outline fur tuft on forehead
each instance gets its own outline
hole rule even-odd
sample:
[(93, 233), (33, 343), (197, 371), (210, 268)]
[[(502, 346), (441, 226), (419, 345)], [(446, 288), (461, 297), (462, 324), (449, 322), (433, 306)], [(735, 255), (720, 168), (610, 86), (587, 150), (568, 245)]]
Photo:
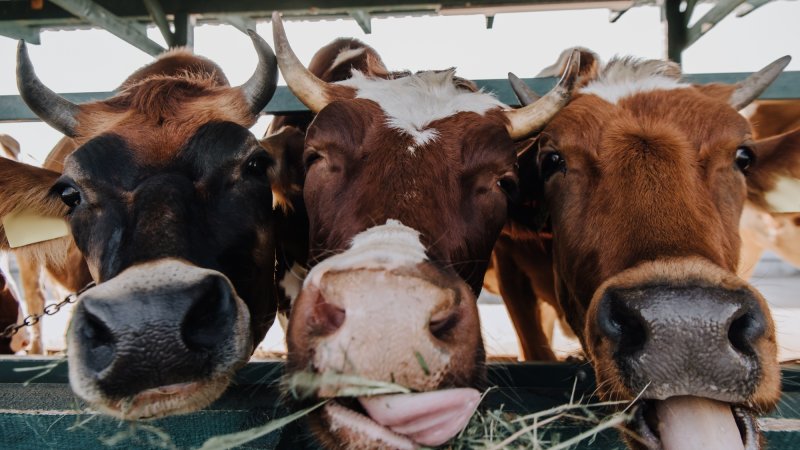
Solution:
[(482, 115), (491, 109), (507, 107), (491, 94), (480, 91), (473, 83), (455, 76), (455, 68), (441, 71), (425, 71), (386, 79), (369, 77), (358, 71), (354, 70), (351, 78), (337, 83), (352, 88), (356, 91), (355, 97), (373, 101), (379, 105), (387, 116), (387, 125), (411, 136), (418, 145), (423, 145), (437, 138), (437, 130), (427, 127), (431, 122), (454, 115), (460, 112), (472, 112)]
[(660, 90), (671, 90), (691, 87), (691, 85), (680, 81), (681, 71), (678, 65), (670, 61), (654, 60), (647, 60), (629, 57), (615, 58), (602, 68), (596, 78), (590, 81), (579, 92), (585, 94), (593, 94), (611, 103), (616, 103), (622, 99), (639, 93)]

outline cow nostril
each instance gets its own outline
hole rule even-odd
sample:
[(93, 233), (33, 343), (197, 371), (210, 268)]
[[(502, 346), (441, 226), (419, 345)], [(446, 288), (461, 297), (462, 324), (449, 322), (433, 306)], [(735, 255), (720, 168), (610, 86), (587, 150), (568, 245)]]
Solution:
[(183, 341), (189, 350), (197, 352), (208, 351), (220, 344), (228, 334), (233, 332), (233, 325), (236, 315), (236, 306), (232, 291), (225, 281), (212, 276), (209, 283), (202, 283), (203, 290), (194, 300), (192, 305), (184, 319), (181, 328)]
[(109, 328), (104, 324), (102, 320), (93, 314), (86, 312), (81, 329), (88, 355), (85, 359), (88, 367), (95, 372), (99, 372), (109, 366), (114, 359), (115, 349), (115, 343), (113, 335)]
[(613, 295), (607, 295), (603, 299), (598, 311), (598, 325), (602, 333), (616, 345), (616, 351), (621, 354), (629, 355), (635, 353), (644, 347), (647, 337), (646, 325), (641, 317), (622, 300)]
[(756, 353), (753, 345), (757, 339), (763, 335), (766, 330), (766, 324), (763, 315), (751, 309), (732, 321), (728, 330), (728, 339), (732, 346), (738, 351), (743, 354), (752, 356)]
[(315, 331), (320, 335), (325, 336), (333, 333), (341, 327), (346, 318), (346, 311), (343, 309), (325, 301), (321, 295), (316, 303), (310, 318), (310, 323)]

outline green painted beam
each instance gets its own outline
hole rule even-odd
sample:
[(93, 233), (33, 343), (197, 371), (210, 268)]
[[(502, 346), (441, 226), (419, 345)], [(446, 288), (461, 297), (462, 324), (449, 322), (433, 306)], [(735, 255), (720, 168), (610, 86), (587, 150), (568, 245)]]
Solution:
[(28, 43), (38, 45), (40, 44), (40, 29), (36, 27), (22, 25), (18, 25), (11, 23), (0, 22), (0, 35), (15, 39), (20, 39), (24, 40)]
[[(760, 98), (764, 99), (800, 99), (800, 71), (784, 72), (765, 92)], [(24, 103), (20, 97), (15, 95), (0, 95), (0, 122), (31, 121), (39, 120)], [(305, 112), (306, 108), (293, 95), (285, 86), (279, 86), (272, 100), (262, 112), (266, 114), (289, 114)], [(492, 80), (476, 80), (477, 85), (487, 91), (495, 93), (502, 102), (517, 107), (518, 102), (506, 79), (494, 79)], [(722, 74), (686, 74), (685, 79), (693, 83), (705, 84), (714, 82), (727, 83), (735, 83), (746, 78), (751, 73), (726, 73)], [(76, 103), (81, 103), (108, 98), (113, 92), (93, 92), (89, 93), (79, 93), (63, 94), (66, 98)], [(546, 93), (555, 83), (555, 78), (525, 79), (525, 81), (538, 93)]]
[(169, 47), (174, 47), (174, 35), (164, 10), (159, 0), (142, 0), (151, 18), (159, 30), (168, 46)]
[[(231, 386), (222, 397), (204, 410), (189, 414), (136, 423), (118, 421), (89, 412), (70, 390), (67, 375), (67, 363), (51, 358), (0, 357), (0, 440), (5, 448), (28, 449), (55, 448), (62, 450), (84, 450), (88, 448), (126, 449), (171, 448), (197, 448), (210, 436), (246, 430), (290, 413), (292, 406), (286, 400), (278, 386), (283, 373), (283, 362), (252, 362), (239, 371)], [(481, 406), (494, 409), (504, 405), (504, 411), (516, 413), (531, 413), (567, 403), (571, 397), (584, 398), (584, 402), (594, 402), (595, 381), (591, 367), (585, 364), (551, 363), (529, 363), (499, 364), (489, 363), (487, 385), (492, 387)], [(800, 434), (792, 424), (800, 415), (800, 365), (782, 367), (783, 393), (778, 409), (761, 420), (768, 449), (800, 449)], [(315, 450), (319, 447), (310, 438), (304, 422), (298, 422), (239, 448)], [(616, 432), (608, 431), (573, 448), (602, 450), (624, 448)], [(584, 429), (576, 424), (551, 430), (551, 436), (562, 441)], [(795, 431), (776, 431), (787, 428)]]
[(50, 1), (79, 18), (87, 21), (91, 24), (103, 28), (121, 39), (133, 45), (137, 48), (153, 56), (156, 56), (164, 51), (165, 49), (147, 37), (145, 28), (137, 23), (130, 20), (123, 19), (117, 16), (107, 9), (90, 0), (50, 0)]
[(178, 12), (174, 15), (173, 24), (174, 22), (173, 46), (181, 46), (191, 48), (193, 48), (194, 40), (195, 17), (191, 13), (185, 12)]
[(365, 34), (371, 34), (371, 17), (370, 13), (364, 10), (352, 10), (347, 13), (356, 21), (356, 22)]
[(686, 31), (686, 49), (709, 31), (732, 12), (746, 0), (718, 0), (714, 7), (710, 10)]
[(248, 30), (256, 30), (256, 20), (250, 17), (239, 15), (223, 15), (225, 14), (216, 16), (216, 18), (236, 28), (240, 31), (246, 34)]
[(772, 1), (773, 0), (746, 0), (744, 4), (737, 12), (735, 16), (738, 18), (744, 17), (757, 9), (763, 6)]

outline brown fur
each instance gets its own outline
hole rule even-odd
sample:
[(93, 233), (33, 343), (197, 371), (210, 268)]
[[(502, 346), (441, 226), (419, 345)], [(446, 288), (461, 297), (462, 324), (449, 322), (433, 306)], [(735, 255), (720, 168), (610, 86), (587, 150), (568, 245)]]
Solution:
[[(701, 278), (704, 282), (731, 289), (745, 289), (753, 293), (763, 310), (768, 309), (760, 294), (735, 276), (739, 257), (739, 219), (745, 199), (758, 203), (778, 174), (799, 176), (800, 152), (793, 151), (797, 137), (790, 132), (772, 140), (754, 142), (749, 123), (726, 103), (734, 88), (723, 84), (676, 90), (637, 93), (612, 105), (593, 95), (579, 95), (545, 128), (539, 142), (539, 155), (558, 150), (567, 162), (567, 174), (557, 172), (546, 182), (544, 199), (552, 221), (554, 279), (540, 278), (542, 291), (553, 281), (559, 302), (595, 365), (602, 391), (610, 398), (632, 398), (638, 393), (625, 390), (603, 339), (597, 339), (593, 321), (598, 297), (608, 283), (624, 283), (626, 273), (636, 273), (636, 281), (653, 280), (672, 272), (674, 279)], [(768, 333), (756, 343), (764, 372), (746, 403), (760, 411), (773, 407), (779, 396), (774, 327), (767, 313)], [(744, 144), (756, 153), (756, 162), (744, 176), (733, 164), (736, 149)], [(688, 261), (695, 257), (702, 264), (677, 263), (673, 268), (651, 273), (644, 268), (653, 261)], [(535, 177), (538, 167), (527, 173)]]

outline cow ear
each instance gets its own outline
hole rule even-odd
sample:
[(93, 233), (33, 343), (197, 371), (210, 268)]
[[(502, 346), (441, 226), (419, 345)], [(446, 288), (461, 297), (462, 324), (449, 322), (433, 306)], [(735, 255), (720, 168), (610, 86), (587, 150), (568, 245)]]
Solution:
[[(31, 259), (42, 262), (47, 261), (60, 266), (67, 258), (67, 251), (72, 239), (66, 224), (60, 224), (69, 210), (67, 206), (56, 196), (51, 193), (51, 188), (59, 177), (59, 173), (6, 159), (0, 157), (0, 250), (12, 250), (17, 253), (23, 253)], [(7, 235), (6, 224), (9, 228)]]
[(270, 175), (274, 202), (274, 206), (286, 211), (293, 210), (293, 203), (302, 197), (302, 188), (304, 183), (305, 171), (302, 158), (304, 149), (304, 133), (296, 127), (287, 125), (261, 139), (260, 143), (272, 157), (275, 162)]
[(573, 47), (563, 51), (555, 63), (543, 69), (536, 77), (561, 77), (566, 69), (570, 56), (574, 50), (580, 51), (580, 60), (578, 73), (576, 77), (576, 88), (582, 87), (597, 76), (601, 65), (601, 61), (598, 54), (584, 47)]
[(746, 169), (748, 192), (748, 200), (757, 207), (769, 212), (800, 212), (800, 128), (792, 131), (779, 135), (757, 141), (748, 147), (752, 152), (755, 158), (750, 167)]

